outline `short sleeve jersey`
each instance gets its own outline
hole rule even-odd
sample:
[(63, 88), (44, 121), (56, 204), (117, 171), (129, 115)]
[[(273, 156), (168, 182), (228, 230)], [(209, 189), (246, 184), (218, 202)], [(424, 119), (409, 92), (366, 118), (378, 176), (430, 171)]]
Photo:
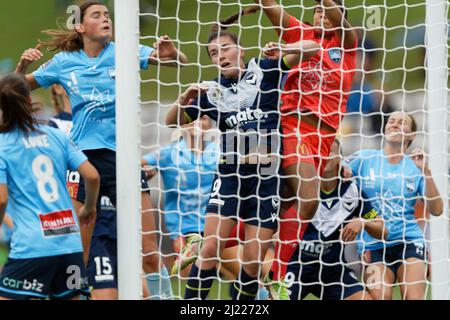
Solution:
[[(35, 80), (40, 86), (47, 88), (55, 83), (63, 86), (69, 96), (73, 115), (73, 127), (71, 131), (71, 138), (81, 150), (108, 149), (116, 151), (115, 127), (116, 119), (115, 62), (115, 43), (111, 42), (107, 45), (99, 56), (94, 58), (88, 57), (83, 50), (72, 52), (63, 52), (59, 53), (33, 73)], [(140, 46), (140, 67), (144, 69), (148, 68), (148, 59), (154, 49), (146, 46)]]
[(335, 190), (328, 194), (321, 191), (321, 202), (318, 210), (310, 223), (306, 229), (300, 244), (301, 261), (306, 262), (319, 261), (331, 264), (336, 263), (341, 263), (345, 262), (343, 246), (340, 237), (341, 230), (352, 218), (361, 218), (371, 220), (378, 216), (378, 214), (367, 197), (363, 192), (360, 193), (356, 183), (351, 181), (347, 181), (339, 183)]
[[(359, 185), (362, 190), (369, 198), (373, 206), (382, 216), (385, 221), (389, 234), (386, 243), (387, 247), (406, 241), (424, 241), (423, 233), (414, 216), (415, 211), (414, 206), (417, 199), (423, 198), (424, 192), (424, 179), (421, 172), (414, 163), (412, 159), (406, 156), (397, 164), (390, 164), (383, 150), (361, 150), (348, 158), (346, 162), (352, 170), (353, 174), (357, 179)], [(363, 242), (359, 245), (360, 250), (374, 250), (383, 248), (383, 242), (373, 238), (363, 231)]]
[(218, 144), (211, 142), (207, 143), (201, 156), (195, 155), (189, 148), (184, 139), (180, 139), (178, 142), (168, 145), (153, 153), (150, 153), (144, 156), (146, 163), (158, 169), (161, 175), (164, 186), (163, 194), (164, 198), (164, 214), (166, 226), (172, 238), (176, 238), (180, 233), (185, 234), (192, 232), (203, 232), (205, 220), (205, 212), (208, 202), (218, 163), (220, 151)]
[(346, 111), (347, 102), (356, 68), (356, 48), (359, 41), (355, 40), (354, 49), (344, 50), (341, 44), (341, 40), (335, 35), (328, 37), (317, 36), (312, 26), (303, 23), (291, 16), (289, 29), (283, 32), (282, 36), (284, 41), (288, 43), (294, 43), (303, 40), (311, 40), (321, 44), (321, 50), (308, 60), (301, 63), (290, 71), (286, 81), (283, 94), (281, 98), (282, 102), (281, 111), (289, 114), (298, 110), (305, 110), (313, 112), (317, 117), (337, 130), (341, 119)]
[(66, 188), (66, 169), (75, 170), (87, 160), (86, 156), (74, 145), (66, 135), (58, 130), (47, 126), (38, 126), (38, 131), (32, 132), (27, 136), (21, 131), (16, 129), (6, 133), (0, 133), (0, 184), (6, 184), (8, 189), (8, 213), (12, 217), (14, 225), (14, 231), (11, 242), (10, 258), (23, 259), (68, 254), (82, 251), (81, 240), (77, 218), (71, 199)]

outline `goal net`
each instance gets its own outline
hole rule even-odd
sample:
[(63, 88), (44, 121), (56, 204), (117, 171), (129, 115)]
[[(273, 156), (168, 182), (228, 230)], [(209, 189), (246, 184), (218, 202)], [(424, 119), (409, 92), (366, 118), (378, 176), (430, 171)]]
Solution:
[[(357, 155), (363, 163), (370, 163), (370, 156), (360, 150), (377, 150), (385, 167), (359, 167), (354, 173), (359, 190), (372, 195), (369, 200), (385, 223), (385, 227), (403, 246), (394, 253), (392, 249), (379, 250), (379, 262), (388, 266), (384, 273), (393, 272), (398, 277), (393, 293), (396, 300), (408, 294), (399, 289), (419, 284), (407, 279), (424, 279), (427, 299), (449, 299), (448, 181), (449, 177), (448, 114), (448, 2), (444, 0), (404, 0), (400, 1), (366, 0), (345, 0), (344, 4), (351, 24), (358, 36), (358, 46), (354, 51), (356, 63), (349, 98), (337, 135), (341, 142), (342, 156), (351, 160)], [(203, 233), (206, 206), (211, 192), (216, 193), (214, 156), (208, 148), (209, 143), (216, 143), (220, 150), (220, 139), (215, 139), (216, 121), (203, 137), (204, 144), (179, 142), (195, 135), (190, 128), (167, 126), (165, 119), (174, 102), (191, 85), (213, 80), (221, 75), (206, 50), (212, 26), (222, 19), (256, 4), (250, 0), (131, 0), (115, 0), (117, 79), (118, 211), (119, 283), (120, 297), (124, 299), (142, 299), (142, 284), (145, 280), (142, 264), (142, 257), (156, 254), (169, 271), (181, 258), (182, 239), (189, 240), (186, 234)], [(388, 138), (384, 132), (389, 116), (397, 111), (412, 115), (417, 123), (416, 137), (409, 148), (401, 148), (400, 158), (411, 159), (412, 150), (419, 148), (424, 151), (429, 167), (443, 203), (443, 214), (438, 217), (430, 216), (432, 205), (427, 197), (431, 188), (428, 180), (411, 173), (416, 172), (404, 163), (390, 170), (385, 148)], [(263, 9), (253, 14), (241, 16), (227, 31), (235, 33), (245, 53), (245, 64), (253, 57), (263, 59), (263, 47), (269, 42), (284, 43), (267, 17)], [(162, 35), (168, 35), (190, 61), (181, 68), (170, 68), (160, 65), (151, 65), (148, 71), (139, 72), (138, 43), (151, 47)], [(243, 263), (244, 245), (252, 241), (235, 239), (237, 246), (219, 256), (218, 272), (208, 299), (230, 299), (230, 289)], [(359, 238), (345, 243), (345, 255), (340, 253), (340, 264), (348, 266), (364, 287), (364, 280), (371, 281), (367, 271), (372, 262), (364, 257), (367, 245), (364, 238)], [(149, 184), (153, 206), (141, 212), (140, 161), (145, 154), (154, 158), (152, 177)], [(285, 10), (299, 21), (313, 23), (315, 0), (277, 0)], [(316, 297), (323, 300), (328, 283), (322, 282), (330, 275), (324, 274), (329, 263), (321, 261), (327, 244), (321, 242), (321, 248), (302, 240), (299, 244), (300, 251), (318, 251), (319, 275), (311, 284), (324, 286)], [(189, 272), (176, 270), (170, 277), (175, 300), (183, 298)], [(274, 248), (279, 237), (277, 232), (270, 242), (267, 255), (259, 261), (261, 273), (267, 273), (273, 261), (279, 258)], [(417, 223), (425, 240), (422, 248), (410, 235), (407, 226)], [(141, 237), (148, 235), (157, 239), (157, 247), (144, 253)], [(427, 262), (426, 275), (414, 274), (414, 263), (422, 255)], [(153, 214), (157, 225), (154, 229), (141, 226), (141, 215)], [(285, 279), (288, 289), (296, 283), (303, 289), (299, 276), (287, 273)], [(323, 231), (318, 225), (338, 223), (335, 217), (319, 216), (326, 221), (314, 221), (319, 233)], [(238, 206), (249, 199), (240, 195), (242, 185), (238, 182), (235, 189)], [(373, 281), (366, 286), (385, 288), (392, 284)], [(326, 71), (318, 70), (319, 86), (326, 82)], [(389, 248), (395, 239), (388, 238), (379, 242)], [(247, 113), (236, 121), (248, 121), (252, 114)], [(336, 284), (346, 286), (343, 272)], [(416, 254), (410, 254), (408, 244), (415, 245)], [(428, 186), (421, 195), (419, 183)], [(209, 179), (210, 187), (205, 191), (205, 179)], [(404, 234), (397, 235), (399, 228)], [(263, 276), (258, 281), (263, 285)], [(339, 194), (334, 200), (341, 200)]]

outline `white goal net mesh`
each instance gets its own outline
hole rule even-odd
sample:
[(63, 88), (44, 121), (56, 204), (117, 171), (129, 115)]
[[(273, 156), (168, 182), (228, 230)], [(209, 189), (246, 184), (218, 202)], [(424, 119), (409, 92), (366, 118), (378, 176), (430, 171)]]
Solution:
[[(351, 51), (355, 61), (354, 72), (346, 111), (340, 124), (337, 136), (341, 142), (341, 156), (350, 160), (341, 164), (353, 169), (355, 194), (344, 191), (342, 179), (337, 191), (331, 196), (332, 187), (325, 185), (315, 198), (319, 203), (319, 210), (306, 229), (290, 264), (283, 279), (289, 293), (301, 297), (324, 299), (346, 299), (359, 290), (357, 283), (373, 296), (397, 299), (420, 296), (431, 297), (432, 243), (447, 244), (441, 248), (448, 250), (447, 230), (435, 237), (429, 225), (430, 213), (440, 207), (447, 208), (448, 194), (445, 188), (449, 177), (448, 128), (438, 122), (434, 128), (429, 116), (448, 113), (446, 105), (430, 106), (428, 83), (430, 50), (448, 50), (448, 42), (437, 48), (427, 48), (427, 1), (423, 0), (348, 0), (344, 2), (351, 26), (355, 28), (359, 44)], [(166, 126), (166, 117), (174, 102), (190, 85), (221, 78), (219, 69), (208, 54), (208, 41), (212, 26), (219, 21), (256, 4), (249, 0), (140, 0), (140, 44), (151, 46), (160, 36), (167, 35), (174, 41), (175, 46), (187, 56), (189, 62), (180, 69), (154, 65), (141, 73), (141, 150), (152, 170), (149, 187), (154, 208), (142, 214), (154, 214), (156, 221), (155, 229), (143, 226), (143, 234), (157, 239), (157, 246), (141, 254), (145, 257), (157, 255), (170, 272), (183, 256), (181, 251), (190, 233), (212, 233), (204, 227), (206, 208), (211, 203), (210, 192), (218, 193), (219, 201), (236, 200), (236, 217), (258, 217), (263, 210), (265, 198), (251, 192), (268, 185), (254, 173), (255, 188), (251, 191), (240, 169), (226, 177), (235, 176), (234, 194), (226, 196), (217, 184), (217, 177), (224, 179), (223, 170), (216, 178), (217, 169), (214, 144), (220, 151), (220, 139), (213, 139), (215, 129), (224, 119), (212, 122), (212, 129), (203, 134), (203, 143), (197, 143), (198, 133), (194, 127)], [(217, 271), (208, 299), (229, 299), (236, 279), (241, 279), (240, 269), (250, 270), (255, 262), (259, 265), (257, 279), (261, 288), (274, 260), (281, 259), (274, 246), (280, 237), (279, 229), (270, 241), (261, 241), (266, 229), (252, 219), (243, 221), (257, 227), (253, 240), (249, 238), (251, 228), (247, 228), (244, 242), (237, 236), (218, 257)], [(245, 53), (244, 60), (246, 65), (253, 57), (263, 60), (263, 49), (268, 42), (285, 43), (279, 36), (263, 9), (255, 13), (242, 16), (226, 30), (236, 35)], [(384, 223), (383, 229), (389, 232), (388, 238), (379, 240), (358, 237), (344, 242), (343, 234), (355, 206), (361, 207), (354, 217), (363, 219), (363, 192)], [(314, 24), (315, 0), (277, 0), (284, 10), (301, 22)], [(174, 298), (183, 299), (189, 275), (190, 265), (185, 269), (170, 275)], [(325, 101), (323, 89), (329, 70), (321, 63), (311, 76), (318, 76), (316, 95)], [(428, 170), (419, 171), (420, 159), (411, 156), (416, 148), (423, 150), (433, 178), (427, 178)], [(244, 109), (235, 111), (236, 124), (262, 118)], [(259, 250), (268, 249), (265, 257), (249, 253), (253, 241), (260, 241)], [(434, 171), (432, 158), (445, 161), (444, 170)], [(430, 150), (430, 139), (442, 139), (444, 146)], [(435, 281), (448, 287), (449, 274)], [(276, 196), (285, 201), (285, 192), (278, 187)], [(219, 229), (229, 221), (219, 214)], [(277, 80), (280, 95), (284, 89), (281, 75)], [(447, 79), (440, 78), (441, 84), (448, 95)], [(411, 133), (411, 117), (415, 117), (416, 131)], [(284, 118), (279, 108), (273, 107), (280, 117), (279, 127)], [(328, 236), (336, 231), (341, 233), (338, 239)], [(440, 263), (449, 264), (447, 252)], [(439, 194), (432, 193), (434, 184), (438, 184)], [(403, 138), (395, 138), (395, 132), (404, 133)], [(343, 68), (338, 55), (336, 68)], [(244, 95), (238, 88), (236, 94), (244, 100)], [(328, 46), (323, 52), (322, 57), (331, 52)], [(408, 148), (404, 146), (411, 140), (412, 134), (416, 135)], [(257, 101), (266, 89), (259, 89)], [(393, 129), (384, 129), (389, 120)], [(439, 29), (444, 32), (448, 25), (441, 25)], [(376, 233), (367, 226), (364, 232)], [(255, 206), (250, 206), (251, 198), (255, 198)], [(256, 262), (247, 259), (257, 256)], [(283, 209), (277, 221), (283, 218)], [(336, 248), (335, 243), (346, 244)]]

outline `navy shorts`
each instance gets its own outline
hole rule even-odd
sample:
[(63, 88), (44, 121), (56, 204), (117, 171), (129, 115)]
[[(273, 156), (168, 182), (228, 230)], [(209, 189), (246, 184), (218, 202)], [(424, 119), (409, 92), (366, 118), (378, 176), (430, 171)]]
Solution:
[(251, 165), (229, 165), (219, 165), (219, 169), (212, 187), (212, 191), (206, 211), (206, 213), (215, 213), (238, 220), (241, 219), (244, 223), (270, 229), (277, 229), (278, 225), (278, 218), (280, 207), (280, 190), (282, 190), (282, 180), (280, 175), (273, 175), (265, 176), (261, 175), (261, 169), (265, 166)]
[(396, 274), (399, 268), (403, 263), (407, 259), (412, 258), (416, 258), (425, 262), (427, 261), (427, 255), (426, 248), (424, 242), (420, 241), (413, 242), (403, 243), (396, 245), (375, 250), (365, 251), (365, 259), (367, 263), (376, 263), (380, 262), (383, 263)]
[[(83, 152), (87, 157), (90, 162), (97, 170), (100, 176), (100, 194), (108, 197), (114, 206), (116, 206), (116, 201), (117, 197), (116, 190), (116, 152), (108, 149), (98, 149), (94, 150), (84, 150)], [(78, 175), (77, 179), (79, 183), (78, 187), (72, 186), (78, 190), (75, 192), (70, 192), (71, 186), (70, 187), (71, 180), (70, 178), (73, 173), (68, 173), (68, 188), (72, 198), (83, 203), (85, 199), (85, 188), (83, 179)], [(144, 172), (141, 170), (141, 186), (143, 190), (148, 190), (147, 178)]]
[(9, 299), (19, 300), (40, 299), (71, 299), (81, 294), (85, 295), (89, 295), (88, 289), (84, 281), (85, 273), (82, 253), (76, 253), (72, 254), (28, 259), (8, 259), (0, 275), (0, 296)]
[(352, 270), (344, 265), (325, 266), (319, 263), (314, 263), (310, 264), (304, 263), (302, 265), (296, 263), (294, 264), (289, 264), (285, 278), (290, 295), (290, 300), (303, 300), (308, 294), (312, 294), (322, 300), (342, 300), (354, 294), (365, 290), (363, 285), (359, 282), (357, 277)]
[(117, 272), (117, 239), (104, 235), (100, 236), (93, 236), (90, 248), (87, 270), (89, 286), (93, 289), (118, 289)]

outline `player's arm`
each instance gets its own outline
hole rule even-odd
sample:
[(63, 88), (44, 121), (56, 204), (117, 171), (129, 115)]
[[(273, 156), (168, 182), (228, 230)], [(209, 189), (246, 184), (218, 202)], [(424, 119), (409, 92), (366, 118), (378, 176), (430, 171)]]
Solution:
[(342, 12), (333, 0), (316, 0), (317, 3), (322, 3), (326, 16), (334, 28), (338, 28), (335, 32), (339, 39), (343, 42), (344, 48), (349, 49), (354, 48), (355, 43), (357, 38), (356, 32), (348, 21), (344, 16)]
[(436, 185), (427, 161), (424, 151), (418, 148), (413, 150), (411, 157), (414, 162), (419, 169), (422, 170), (423, 175), (424, 187), (424, 192), (425, 204), (426, 208), (432, 215), (437, 216), (441, 215), (443, 212), (443, 201), (441, 197), (438, 189)]
[(194, 99), (200, 99), (200, 94), (208, 92), (208, 87), (204, 85), (200, 84), (193, 84), (181, 95), (178, 98), (174, 103), (168, 113), (166, 117), (166, 125), (171, 126), (176, 125), (180, 126), (191, 122), (195, 119), (189, 119), (189, 117), (185, 111), (186, 107), (189, 106), (190, 101)]
[(277, 27), (276, 31), (280, 34), (283, 29), (289, 28), (291, 15), (284, 10), (282, 6), (278, 4), (275, 0), (254, 0), (254, 2), (261, 5), (265, 14), (271, 22), (273, 26)]
[(291, 68), (299, 64), (300, 62), (308, 60), (317, 53), (320, 48), (320, 44), (316, 43), (315, 41), (309, 40), (303, 40), (298, 42), (286, 44), (273, 42), (269, 42), (264, 48), (264, 56), (270, 59), (280, 59), (282, 55), (284, 63), (287, 67)]
[(16, 67), (15, 72), (16, 73), (24, 75), (31, 89), (34, 90), (40, 87), (40, 86), (37, 82), (32, 74), (25, 74), (29, 66), (36, 61), (42, 59), (43, 55), (40, 49), (41, 45), (37, 45), (36, 47), (25, 50), (21, 57), (19, 62)]
[(8, 201), (8, 189), (6, 184), (0, 184), (0, 225), (2, 224), (5, 214)]
[(151, 54), (149, 58), (149, 63), (155, 65), (159, 64), (164, 66), (175, 67), (182, 66), (188, 62), (186, 55), (175, 47), (171, 39), (166, 35), (161, 37), (154, 45), (155, 50)]
[(84, 206), (80, 209), (79, 216), (80, 222), (83, 224), (87, 224), (91, 223), (95, 216), (100, 183), (100, 178), (98, 173), (94, 166), (88, 161), (84, 161), (77, 169), (80, 174), (84, 180), (86, 192), (84, 203)]
[(9, 213), (5, 213), (3, 220), (3, 222), (8, 228), (13, 229), (14, 226), (13, 221), (10, 215), (7, 214)]

